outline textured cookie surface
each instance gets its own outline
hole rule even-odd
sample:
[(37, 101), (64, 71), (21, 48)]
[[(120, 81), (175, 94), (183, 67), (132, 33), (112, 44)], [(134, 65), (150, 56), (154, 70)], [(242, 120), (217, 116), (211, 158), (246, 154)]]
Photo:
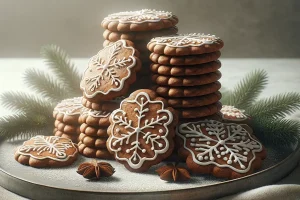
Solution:
[(77, 158), (78, 152), (76, 147), (74, 143), (69, 139), (59, 137), (55, 136), (46, 136), (38, 135), (25, 142), (19, 147), (17, 149), (15, 153), (15, 160), (24, 165), (28, 165), (39, 168), (46, 167), (60, 167), (67, 166), (73, 163)]
[(148, 9), (141, 9), (143, 10), (122, 12), (111, 14), (104, 18), (101, 24), (103, 28), (107, 29), (111, 31), (125, 32), (134, 31), (145, 31), (158, 30), (175, 26), (178, 22), (178, 18), (170, 12), (152, 10)]
[(85, 123), (88, 125), (98, 127), (107, 127), (110, 125), (109, 118), (110, 115), (112, 113), (108, 111), (100, 111), (88, 109), (84, 109), (81, 114), (78, 121), (81, 123), (79, 124)]
[(165, 100), (156, 96), (155, 92), (150, 90), (138, 90), (134, 92), (127, 98), (122, 101), (119, 109), (116, 110), (112, 113), (110, 118), (111, 124), (108, 130), (109, 138), (107, 142), (107, 146), (108, 150), (114, 153), (116, 160), (125, 165), (128, 170), (138, 172), (146, 171), (150, 167), (160, 162), (164, 159), (171, 155), (174, 147), (174, 143), (173, 139), (174, 135), (174, 127), (177, 121), (176, 112), (171, 108), (166, 106)]
[(115, 100), (99, 102), (97, 103), (91, 102), (85, 98), (83, 96), (82, 101), (82, 105), (87, 108), (94, 110), (108, 111), (112, 111), (120, 106), (119, 105), (119, 104), (121, 100)]
[(57, 104), (54, 109), (53, 113), (53, 117), (62, 122), (69, 124), (78, 124), (78, 118), (80, 114), (82, 109), (83, 109), (83, 104), (82, 106), (81, 101), (82, 97), (73, 97), (75, 98), (66, 99)]
[(207, 35), (199, 33), (194, 33), (192, 34), (181, 34), (172, 36), (168, 36), (158, 37), (151, 39), (147, 46), (150, 51), (155, 53), (160, 54), (175, 56), (190, 55), (208, 53), (217, 51), (221, 49), (224, 45), (223, 41), (219, 38), (214, 35)]
[(80, 154), (86, 157), (93, 158), (103, 159), (107, 159), (112, 160), (114, 158), (113, 154), (110, 153), (107, 149), (101, 148), (92, 148), (87, 146), (81, 142), (79, 142), (78, 145), (78, 150)]
[(254, 169), (257, 169), (261, 167), (262, 161), (266, 156), (265, 150), (262, 144), (253, 136), (250, 128), (246, 125), (240, 125), (232, 123), (224, 124), (220, 122), (212, 120), (206, 120), (202, 121), (185, 123), (178, 126), (176, 134), (181, 140), (182, 147), (178, 150), (180, 155), (186, 158), (187, 167), (195, 173), (209, 173), (217, 177), (233, 179), (234, 178), (238, 178), (253, 173)]
[(141, 65), (140, 60), (135, 55), (136, 50), (132, 47), (127, 45), (127, 41), (123, 40), (120, 40), (112, 44), (99, 51), (97, 55), (93, 56), (90, 60), (87, 68), (84, 73), (83, 77), (80, 84), (80, 87), (83, 92), (84, 97), (90, 101), (95, 103), (108, 100), (112, 100), (116, 97), (125, 95), (129, 88), (129, 85), (133, 83), (136, 79), (136, 72), (140, 69)]
[(222, 106), (223, 105), (219, 102), (217, 102), (215, 103), (203, 106), (190, 108), (176, 108), (177, 112), (178, 111), (180, 119), (181, 118), (197, 118), (209, 116), (214, 114), (220, 111)]

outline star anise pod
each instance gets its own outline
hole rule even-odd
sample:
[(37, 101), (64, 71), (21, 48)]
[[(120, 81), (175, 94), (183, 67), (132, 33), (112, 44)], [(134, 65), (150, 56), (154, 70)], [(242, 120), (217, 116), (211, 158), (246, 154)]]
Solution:
[(105, 162), (97, 162), (97, 160), (92, 160), (92, 162), (87, 162), (80, 164), (78, 168), (77, 173), (83, 175), (84, 178), (91, 179), (100, 179), (100, 177), (108, 177), (113, 175), (115, 171), (115, 170), (109, 163)]
[(162, 180), (171, 181), (175, 181), (173, 182), (180, 181), (185, 181), (190, 179), (190, 175), (188, 171), (184, 168), (180, 167), (176, 167), (178, 166), (174, 164), (169, 164), (164, 166), (163, 166), (156, 170), (156, 171), (159, 175)]

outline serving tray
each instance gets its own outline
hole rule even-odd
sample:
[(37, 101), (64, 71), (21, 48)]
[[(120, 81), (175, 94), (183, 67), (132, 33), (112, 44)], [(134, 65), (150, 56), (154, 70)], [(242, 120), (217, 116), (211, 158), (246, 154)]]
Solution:
[(46, 169), (37, 169), (22, 165), (14, 160), (14, 151), (22, 142), (2, 142), (0, 145), (0, 185), (6, 189), (25, 197), (32, 199), (41, 199), (45, 200), (52, 199), (87, 199), (91, 200), (96, 199), (128, 199), (132, 200), (139, 199), (148, 199), (165, 200), (170, 199), (193, 200), (217, 198), (250, 189), (273, 183), (284, 177), (294, 169), (300, 156), (300, 145), (298, 144), (291, 149), (287, 150), (277, 150), (271, 146), (267, 148), (267, 158), (264, 160), (262, 169), (251, 175), (242, 178), (231, 180), (219, 179), (209, 175), (192, 175), (191, 179), (184, 183), (169, 183), (160, 179), (155, 170), (165, 163), (152, 167), (147, 173), (133, 173), (126, 170), (124, 166), (114, 161), (108, 161), (116, 170), (115, 174), (111, 177), (102, 179), (98, 181), (85, 180), (81, 175), (77, 174), (76, 170), (79, 164), (85, 161), (90, 161), (91, 159), (80, 156), (74, 164), (66, 168)]

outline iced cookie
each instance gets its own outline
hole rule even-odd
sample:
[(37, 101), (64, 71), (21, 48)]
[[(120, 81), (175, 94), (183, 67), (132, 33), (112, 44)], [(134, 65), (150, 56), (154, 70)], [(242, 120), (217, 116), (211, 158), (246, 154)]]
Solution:
[(81, 124), (80, 129), (81, 133), (85, 133), (83, 134), (94, 137), (108, 137), (107, 131), (107, 127), (96, 127), (85, 124), (87, 123), (82, 123), (84, 124)]
[(224, 122), (228, 122), (246, 124), (250, 125), (251, 118), (247, 115), (246, 115), (244, 110), (241, 110), (232, 106), (227, 105), (223, 105), (221, 110), (222, 116)]
[(115, 157), (105, 148), (94, 148), (88, 147), (84, 144), (81, 141), (80, 143), (79, 141), (78, 146), (79, 153), (86, 157), (92, 158), (107, 159), (111, 160)]
[(107, 127), (110, 125), (109, 118), (110, 115), (112, 113), (108, 111), (99, 111), (88, 109), (84, 109), (81, 113), (79, 120), (80, 124), (86, 123), (88, 125), (98, 127)]
[(85, 98), (83, 96), (82, 101), (82, 105), (86, 108), (88, 108), (94, 110), (109, 111), (113, 111), (114, 109), (118, 108), (121, 100), (115, 100), (99, 102), (97, 103), (91, 102)]

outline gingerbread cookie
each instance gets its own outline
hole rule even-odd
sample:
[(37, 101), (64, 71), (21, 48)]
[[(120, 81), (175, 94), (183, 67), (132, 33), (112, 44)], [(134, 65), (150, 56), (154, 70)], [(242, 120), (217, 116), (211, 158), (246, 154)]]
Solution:
[(15, 153), (15, 160), (24, 165), (28, 165), (32, 167), (40, 168), (47, 167), (61, 167), (71, 165), (77, 158), (78, 153), (77, 149), (75, 145), (72, 141), (68, 139), (55, 136), (43, 136), (39, 135), (31, 138), (30, 140), (26, 141), (19, 147), (17, 149)]
[(106, 29), (103, 33), (104, 40), (105, 39), (109, 41), (113, 41), (113, 42), (121, 39), (128, 40), (136, 42), (137, 41), (147, 41), (147, 43), (149, 42), (151, 38), (157, 37), (165, 35), (172, 35), (177, 33), (178, 32), (178, 28), (175, 26), (173, 27), (172, 27), (155, 31), (151, 31), (135, 32), (114, 32)]
[(246, 125), (240, 125), (232, 123), (224, 124), (220, 122), (212, 120), (206, 120), (202, 121), (185, 123), (178, 126), (176, 134), (181, 140), (182, 147), (178, 150), (181, 156), (186, 158), (186, 163), (189, 169), (195, 173), (211, 174), (217, 177), (233, 179), (248, 175), (254, 172), (254, 170), (260, 168), (262, 164), (262, 160), (266, 157), (266, 152), (262, 144), (253, 136), (250, 128)]
[(112, 111), (119, 107), (119, 103), (120, 105), (121, 100), (115, 100), (99, 102), (97, 103), (91, 102), (85, 98), (83, 96), (82, 101), (82, 105), (87, 108), (94, 110), (111, 111)]
[(81, 142), (79, 142), (78, 145), (78, 149), (79, 153), (86, 157), (93, 158), (106, 159), (110, 159), (111, 161), (114, 157), (107, 149), (103, 149), (93, 148), (88, 147), (84, 144)]
[(196, 107), (203, 106), (215, 103), (220, 100), (222, 96), (220, 92), (215, 92), (213, 93), (197, 97), (181, 98), (166, 98), (167, 101), (169, 106), (171, 106), (174, 108), (179, 108)]
[(180, 119), (181, 118), (197, 118), (209, 116), (214, 114), (221, 110), (222, 106), (223, 105), (219, 102), (218, 102), (204, 106), (189, 108), (176, 108), (177, 112), (178, 111)]
[(83, 109), (83, 104), (82, 106), (81, 101), (82, 97), (74, 97), (76, 98), (66, 99), (64, 100), (57, 104), (57, 105), (54, 109), (53, 113), (53, 117), (57, 119), (55, 120), (58, 120), (67, 124), (78, 124), (78, 118), (82, 109)]
[(95, 148), (97, 148), (102, 149), (100, 148), (106, 149), (106, 145), (107, 137), (92, 137), (87, 135), (83, 133), (82, 132), (79, 136), (79, 141), (80, 141), (88, 147)]
[(147, 46), (150, 51), (159, 54), (174, 56), (192, 55), (199, 54), (204, 54), (219, 51), (224, 45), (222, 40), (214, 35), (207, 35), (199, 33), (194, 33), (192, 34), (182, 34), (171, 36), (164, 36), (151, 39)]
[(233, 106), (225, 105), (223, 105), (221, 110), (220, 110), (222, 114), (223, 120), (224, 122), (241, 123), (250, 124), (250, 117), (246, 115), (244, 110), (242, 110), (238, 109)]
[(200, 96), (216, 92), (221, 88), (221, 86), (220, 82), (216, 81), (216, 82), (205, 85), (190, 87), (178, 87), (160, 86), (154, 87), (155, 90), (158, 95), (165, 97), (193, 97)]
[(85, 124), (87, 123), (82, 123), (84, 124), (81, 124), (80, 129), (81, 133), (85, 133), (83, 134), (93, 137), (108, 137), (107, 131), (107, 127), (95, 127)]
[(150, 54), (150, 60), (155, 63), (165, 65), (195, 65), (199, 64), (206, 63), (217, 60), (221, 56), (221, 52), (220, 51), (216, 51), (216, 52), (201, 54), (197, 55), (181, 56), (170, 56), (153, 53)]
[(77, 144), (78, 142), (78, 138), (79, 134), (73, 134), (63, 133), (65, 132), (58, 130), (56, 127), (53, 132), (54, 136), (58, 136), (58, 137), (70, 139), (72, 142)]
[(218, 81), (221, 77), (221, 72), (219, 71), (218, 71), (210, 73), (196, 76), (183, 76), (179, 77), (167, 76), (157, 74), (153, 74), (152, 77), (152, 81), (158, 85), (163, 86), (161, 85), (169, 86), (173, 86), (171, 87), (178, 86), (197, 86), (204, 85)]
[(57, 120), (56, 120), (54, 125), (56, 126), (54, 127), (58, 128), (56, 129), (63, 132), (67, 134), (78, 134), (80, 133), (79, 126), (79, 125), (77, 126), (65, 124)]
[(84, 109), (81, 113), (81, 114), (78, 121), (81, 123), (79, 124), (85, 123), (91, 126), (102, 127), (108, 127), (110, 124), (109, 119), (109, 115), (110, 117), (111, 112), (105, 111), (99, 111), (88, 109)]
[(162, 75), (177, 76), (192, 76), (205, 74), (213, 72), (216, 72), (221, 66), (221, 62), (217, 60), (218, 61), (213, 61), (208, 63), (198, 64), (200, 65), (182, 66), (172, 66), (156, 64), (151, 64), (150, 68), (152, 72), (158, 74)]
[(117, 161), (125, 165), (126, 168), (131, 171), (138, 172), (146, 171), (150, 167), (160, 162), (164, 159), (171, 155), (174, 147), (174, 143), (173, 139), (174, 135), (174, 127), (177, 122), (176, 112), (171, 108), (166, 106), (166, 103), (164, 99), (156, 96), (155, 92), (150, 90), (145, 89), (143, 90), (138, 90), (134, 92), (127, 98), (122, 101), (119, 108), (112, 113), (110, 119), (111, 124), (108, 130), (109, 137), (107, 141), (107, 147), (109, 151), (113, 153)]
[(178, 18), (170, 12), (152, 10), (148, 9), (141, 9), (143, 10), (135, 11), (121, 12), (108, 15), (109, 16), (105, 17), (101, 24), (103, 28), (113, 31), (127, 32), (132, 31), (145, 31), (158, 30), (175, 26), (178, 22)]
[(135, 56), (136, 50), (132, 47), (128, 45), (126, 40), (120, 40), (110, 45), (99, 51), (97, 55), (93, 56), (89, 62), (88, 66), (84, 73), (83, 77), (80, 84), (80, 87), (83, 92), (84, 97), (91, 102), (97, 103), (103, 101), (112, 100), (116, 97), (125, 95), (128, 91), (129, 87), (136, 79), (136, 71), (140, 71), (141, 64), (140, 60)]

